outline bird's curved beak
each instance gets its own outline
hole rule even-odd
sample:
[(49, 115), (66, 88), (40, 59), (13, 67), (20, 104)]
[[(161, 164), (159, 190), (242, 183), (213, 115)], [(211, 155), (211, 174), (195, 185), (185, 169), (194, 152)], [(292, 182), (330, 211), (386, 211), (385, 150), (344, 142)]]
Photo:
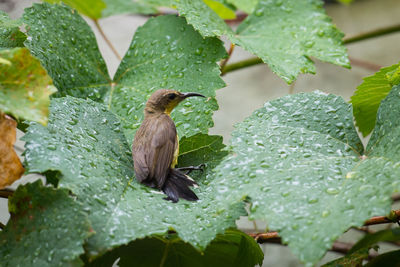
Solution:
[(183, 97), (184, 99), (190, 97), (197, 96), (202, 97), (206, 97), (203, 95), (198, 93), (190, 92), (188, 93), (183, 93)]

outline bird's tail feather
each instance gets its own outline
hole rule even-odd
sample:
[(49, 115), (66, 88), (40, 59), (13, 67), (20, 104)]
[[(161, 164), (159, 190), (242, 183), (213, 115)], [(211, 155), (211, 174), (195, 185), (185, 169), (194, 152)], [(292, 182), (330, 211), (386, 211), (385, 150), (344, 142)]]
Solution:
[(171, 169), (162, 189), (164, 193), (168, 196), (167, 200), (172, 200), (170, 201), (177, 202), (181, 198), (191, 201), (195, 201), (199, 199), (194, 192), (188, 187), (192, 186), (196, 186), (197, 184), (196, 182), (186, 175), (178, 170), (174, 169)]

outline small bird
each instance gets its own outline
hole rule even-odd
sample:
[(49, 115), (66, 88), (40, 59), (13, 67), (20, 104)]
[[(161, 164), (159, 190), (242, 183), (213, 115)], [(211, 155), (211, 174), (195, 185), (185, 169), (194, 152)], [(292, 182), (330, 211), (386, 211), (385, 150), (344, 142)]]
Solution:
[(179, 152), (179, 143), (175, 124), (170, 116), (171, 111), (182, 101), (189, 97), (197, 96), (206, 97), (197, 93), (183, 93), (173, 90), (161, 89), (154, 92), (147, 101), (144, 111), (144, 119), (140, 127), (137, 131), (132, 146), (132, 154), (136, 179), (140, 182), (148, 186), (162, 190), (168, 196), (166, 199), (176, 203), (180, 198), (192, 201), (198, 200), (198, 196), (188, 187), (198, 185), (195, 181), (175, 167), (176, 165)]

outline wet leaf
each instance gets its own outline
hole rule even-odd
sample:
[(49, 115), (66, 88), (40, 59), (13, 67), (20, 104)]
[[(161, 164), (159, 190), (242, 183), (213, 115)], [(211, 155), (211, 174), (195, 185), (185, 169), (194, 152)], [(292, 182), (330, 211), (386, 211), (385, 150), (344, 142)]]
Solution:
[(44, 4), (35, 4), (31, 7), (26, 9), (22, 19), (27, 25), (27, 33), (28, 37), (25, 44), (34, 56), (38, 58), (45, 69), (53, 80), (58, 92), (53, 96), (58, 97), (68, 95), (96, 100), (100, 100), (109, 89), (111, 83), (105, 63), (98, 49), (95, 36), (88, 25), (79, 14), (68, 7), (63, 5), (43, 3)]
[(189, 175), (197, 181), (202, 183), (206, 186), (213, 178), (213, 173), (212, 171), (224, 157), (228, 155), (228, 151), (224, 151), (225, 146), (222, 142), (222, 136), (211, 136), (204, 134), (198, 134), (187, 138), (186, 136), (180, 140), (179, 149), (178, 167), (197, 166), (206, 163), (208, 164), (203, 172), (194, 171)]
[(8, 14), (0, 10), (0, 49), (5, 48), (23, 47), (23, 42), (24, 42), (26, 38), (25, 34), (20, 31), (19, 32), (19, 27), (21, 24), (20, 22), (15, 20), (11, 20), (8, 15)]
[(270, 229), (278, 230), (283, 240), (302, 261), (308, 264), (316, 263), (335, 240), (351, 226), (361, 226), (368, 217), (390, 213), (391, 193), (400, 190), (398, 178), (400, 174), (399, 137), (400, 98), (398, 85), (386, 98), (379, 109), (377, 126), (365, 153), (353, 124), (351, 106), (340, 97), (317, 92), (287, 96), (267, 103), (239, 125), (233, 133), (232, 145), (233, 155), (226, 158), (216, 169), (219, 204), (237, 202), (246, 197), (251, 197), (250, 218), (266, 220)]
[(184, 242), (175, 234), (168, 235), (167, 237), (160, 236), (134, 241), (127, 245), (116, 249), (93, 262), (90, 266), (111, 266), (114, 261), (120, 257), (118, 265), (122, 267), (127, 266), (132, 266), (132, 262), (137, 266), (166, 266), (177, 267), (192, 266), (196, 267), (207, 266), (217, 266), (221, 267), (226, 266), (249, 266), (262, 265), (263, 258), (263, 254), (258, 244), (250, 237), (246, 234), (237, 230), (228, 230), (223, 234), (219, 234), (209, 245), (202, 254), (189, 244)]
[(288, 83), (294, 82), (299, 73), (315, 73), (315, 67), (310, 57), (314, 57), (320, 60), (345, 67), (350, 66), (345, 47), (342, 42), (343, 34), (331, 23), (331, 19), (326, 15), (322, 6), (323, 2), (318, 0), (313, 1), (305, 0), (287, 0), (289, 1), (275, 0), (271, 1), (261, 0), (252, 14), (247, 17), (239, 26), (237, 30), (237, 35), (231, 39), (233, 42), (259, 57), (278, 75)]
[(233, 35), (233, 31), (216, 12), (202, 0), (175, 0), (173, 2), (179, 12), (179, 16), (184, 16), (189, 24), (191, 24), (202, 36), (207, 37), (220, 36), (225, 35), (229, 36)]
[(11, 64), (0, 64), (0, 111), (12, 114), (15, 118), (27, 120), (36, 121), (43, 124), (47, 124), (48, 108), (50, 100), (49, 96), (56, 91), (49, 76), (40, 64), (38, 60), (33, 57), (26, 48), (16, 48), (9, 50), (0, 50), (0, 57), (8, 61)]
[(236, 6), (239, 9), (243, 11), (244, 11), (249, 14), (252, 13), (257, 4), (258, 4), (259, 0), (227, 0), (227, 2), (232, 4)]
[(104, 0), (106, 7), (103, 11), (102, 13), (102, 17), (104, 17), (121, 14), (156, 14), (158, 11), (156, 7), (150, 4), (145, 0), (144, 1), (138, 0), (135, 1), (131, 0)]
[(51, 4), (57, 3), (61, 3), (61, 2), (71, 7), (76, 10), (80, 13), (92, 19), (98, 19), (102, 17), (102, 12), (103, 10), (106, 6), (105, 1), (101, 0), (87, 0), (83, 1), (79, 0), (43, 0), (46, 2), (53, 3)]
[(36, 181), (35, 183), (19, 186), (17, 190), (9, 200), (9, 209), (11, 214), (11, 218), (7, 224), (6, 228), (0, 232), (0, 255), (2, 266), (81, 266), (82, 263), (78, 256), (84, 253), (83, 244), (85, 239), (90, 236), (91, 229), (86, 216), (81, 210), (81, 205), (73, 200), (68, 194), (68, 190), (62, 190), (42, 186), (41, 181)]
[(235, 12), (224, 3), (224, 1), (220, 0), (203, 0), (217, 15), (223, 19), (234, 19), (237, 17), (236, 16)]
[[(217, 208), (215, 196), (210, 188), (204, 185), (194, 189), (200, 200), (196, 202), (190, 202), (182, 200), (175, 204), (169, 201), (164, 200), (165, 195), (156, 190), (138, 184), (134, 178), (134, 174), (130, 148), (123, 133), (121, 123), (114, 114), (108, 111), (104, 105), (88, 100), (70, 97), (52, 99), (50, 118), (47, 128), (37, 124), (32, 124), (24, 138), (26, 142), (26, 151), (25, 156), (28, 172), (45, 172), (49, 170), (60, 172), (59, 187), (71, 190), (87, 212), (93, 228), (96, 234), (88, 240), (87, 250), (91, 256), (99, 255), (112, 248), (122, 244), (126, 244), (133, 240), (156, 234), (164, 234), (169, 230), (174, 229), (182, 240), (189, 243), (198, 248), (204, 249), (217, 233), (221, 233), (226, 229), (235, 225), (235, 220), (244, 213), (242, 202), (229, 207)], [(212, 148), (223, 147), (221, 140), (216, 141), (211, 136), (209, 145), (203, 142), (195, 147), (208, 147)], [(218, 153), (226, 154), (218, 151), (214, 157), (221, 157)], [(210, 156), (211, 166), (216, 164)], [(209, 162), (203, 162), (208, 166)]]
[(114, 78), (116, 85), (110, 92), (105, 101), (111, 111), (120, 116), (129, 143), (132, 141), (135, 131), (139, 127), (143, 117), (144, 104), (154, 91), (161, 88), (169, 88), (184, 92), (199, 92), (208, 98), (191, 98), (180, 104), (171, 114), (176, 124), (179, 136), (189, 136), (199, 133), (207, 133), (209, 128), (213, 126), (212, 113), (219, 108), (215, 98), (215, 90), (225, 86), (225, 82), (219, 77), (220, 72), (216, 62), (226, 55), (221, 41), (216, 38), (204, 38), (186, 23), (185, 19), (174, 16), (161, 16), (148, 20), (145, 25), (137, 30), (130, 46), (120, 65)]
[(12, 184), (12, 183), (20, 178), (24, 172), (24, 169), (20, 161), (18, 156), (14, 150), (13, 146), (16, 140), (16, 129), (17, 123), (11, 118), (7, 116), (0, 112), (0, 189)]
[(398, 79), (400, 76), (400, 63), (382, 69), (373, 75), (365, 78), (362, 84), (358, 86), (354, 94), (351, 98), (351, 103), (353, 104), (355, 121), (358, 128), (361, 133), (366, 137), (373, 129), (375, 124), (377, 111), (380, 104), (390, 91), (393, 86), (400, 83)]
[(335, 260), (323, 265), (322, 267), (361, 267), (364, 260), (367, 260), (369, 255), (369, 249), (361, 249), (356, 251), (345, 256)]

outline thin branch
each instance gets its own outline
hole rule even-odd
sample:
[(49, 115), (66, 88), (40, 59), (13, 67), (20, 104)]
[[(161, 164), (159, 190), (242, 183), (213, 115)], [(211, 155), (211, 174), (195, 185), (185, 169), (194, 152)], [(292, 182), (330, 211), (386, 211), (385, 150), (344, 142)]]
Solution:
[(111, 42), (107, 37), (103, 31), (100, 25), (99, 24), (97, 19), (93, 19), (93, 21), (96, 27), (102, 36), (103, 38), (111, 49), (115, 55), (119, 60), (122, 60), (121, 56), (119, 54), (115, 48), (112, 44)]
[(222, 76), (229, 72), (231, 72), (240, 69), (263, 63), (263, 62), (260, 58), (256, 58), (257, 57), (253, 58), (247, 59), (233, 63), (226, 65), (221, 75)]
[(13, 190), (9, 189), (1, 189), (0, 192), (0, 197), (3, 198), (9, 198), (14, 192)]
[(227, 58), (222, 61), (220, 67), (221, 71), (221, 75), (223, 75), (224, 71), (224, 69), (232, 54), (235, 46), (235, 44), (231, 43), (228, 53), (228, 54)]
[(376, 72), (380, 70), (383, 66), (373, 63), (365, 61), (358, 59), (352, 58), (354, 57), (349, 57), (350, 62), (352, 66), (357, 66), (361, 67), (365, 69), (371, 70)]
[(350, 44), (356, 42), (365, 40), (385, 35), (393, 33), (398, 32), (400, 31), (400, 24), (396, 24), (398, 25), (394, 25), (377, 29), (371, 31), (358, 34), (344, 39), (343, 42), (345, 44)]
[(390, 216), (393, 218), (390, 218), (386, 216), (376, 216), (371, 218), (364, 223), (364, 226), (380, 224), (390, 223), (397, 222), (399, 217), (400, 217), (400, 210), (393, 210)]

